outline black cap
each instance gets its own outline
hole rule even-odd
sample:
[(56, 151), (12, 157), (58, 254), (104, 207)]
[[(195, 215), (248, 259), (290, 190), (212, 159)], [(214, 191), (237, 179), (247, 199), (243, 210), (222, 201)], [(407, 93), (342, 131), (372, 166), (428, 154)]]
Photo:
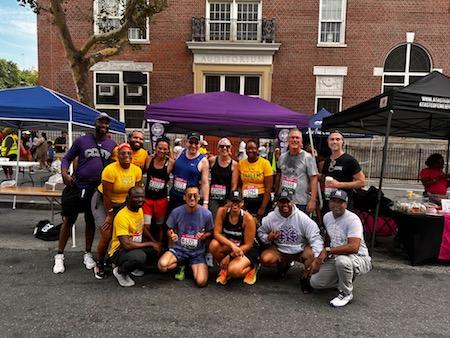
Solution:
[(240, 191), (239, 190), (235, 190), (230, 193), (229, 200), (233, 202), (241, 202), (242, 200), (242, 195)]
[(276, 200), (278, 201), (285, 200), (292, 201), (293, 195), (289, 190), (288, 190), (283, 189), (278, 195)]
[(329, 198), (332, 199), (339, 199), (345, 202), (348, 202), (348, 196), (346, 192), (342, 190), (334, 190), (336, 191), (332, 191)]
[(195, 139), (200, 140), (200, 134), (196, 132), (190, 132), (187, 136), (187, 138), (188, 140), (192, 138), (197, 138)]

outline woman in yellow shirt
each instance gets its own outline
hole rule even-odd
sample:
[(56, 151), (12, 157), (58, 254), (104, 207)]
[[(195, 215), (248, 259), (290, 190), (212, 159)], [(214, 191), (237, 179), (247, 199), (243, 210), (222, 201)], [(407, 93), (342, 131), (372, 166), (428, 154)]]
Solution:
[(259, 156), (258, 151), (257, 141), (251, 140), (246, 143), (246, 149), (247, 159), (240, 160), (236, 170), (233, 174), (233, 191), (240, 187), (244, 198), (244, 203), (245, 209), (255, 216), (260, 220), (263, 216), (267, 214), (271, 206), (270, 204), (271, 194), (273, 183), (273, 171), (269, 161)]
[(125, 204), (127, 195), (130, 188), (136, 186), (142, 186), (142, 170), (137, 166), (131, 163), (132, 148), (128, 143), (122, 143), (117, 147), (118, 155), (118, 161), (110, 164), (105, 167), (102, 173), (102, 182), (98, 188), (98, 191), (93, 196), (91, 204), (96, 226), (100, 228), (101, 237), (98, 244), (97, 251), (97, 267), (93, 268), (96, 279), (103, 279), (105, 275), (104, 270), (104, 260), (107, 248), (111, 240), (113, 227), (112, 227), (114, 216)]

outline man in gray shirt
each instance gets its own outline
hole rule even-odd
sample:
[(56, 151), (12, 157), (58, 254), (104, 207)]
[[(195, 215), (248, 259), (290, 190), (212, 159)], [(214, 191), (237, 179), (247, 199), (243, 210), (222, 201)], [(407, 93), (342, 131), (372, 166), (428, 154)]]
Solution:
[(293, 194), (293, 201), (299, 209), (309, 214), (313, 212), (316, 208), (318, 189), (318, 169), (314, 157), (310, 154), (302, 149), (302, 132), (296, 128), (289, 131), (288, 138), (289, 151), (280, 155), (276, 181), (276, 191), (287, 190)]
[(355, 277), (366, 273), (371, 270), (371, 260), (363, 236), (363, 226), (358, 216), (347, 209), (348, 196), (346, 192), (342, 190), (337, 190), (331, 193), (329, 204), (331, 211), (324, 215), (324, 223), (330, 240), (326, 242), (326, 246), (319, 256), (319, 258), (323, 263), (318, 273), (312, 275), (310, 281), (311, 286), (316, 289), (334, 288), (338, 287), (339, 295), (330, 301), (330, 305), (337, 307), (341, 307), (347, 305), (353, 298), (353, 281)]

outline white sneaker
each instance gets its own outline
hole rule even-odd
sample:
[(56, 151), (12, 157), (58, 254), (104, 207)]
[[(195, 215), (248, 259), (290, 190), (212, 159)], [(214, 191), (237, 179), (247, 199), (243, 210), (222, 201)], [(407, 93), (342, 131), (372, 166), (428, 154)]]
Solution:
[(55, 260), (55, 262), (53, 268), (53, 272), (56, 274), (60, 273), (64, 273), (65, 269), (64, 262), (64, 254), (56, 254), (54, 258)]
[(129, 287), (135, 285), (135, 282), (127, 275), (120, 274), (118, 270), (119, 268), (117, 267), (113, 269), (113, 274), (116, 278), (118, 281), (119, 285), (123, 286), (124, 287)]
[(353, 298), (353, 294), (351, 293), (347, 295), (346, 295), (342, 292), (340, 292), (337, 297), (336, 297), (330, 301), (330, 305), (334, 307), (342, 307), (348, 304)]
[(83, 262), (86, 267), (86, 269), (90, 270), (94, 268), (96, 266), (96, 262), (94, 260), (91, 252), (86, 252), (83, 257)]
[(145, 272), (144, 274), (144, 271), (137, 269), (136, 269), (130, 273), (132, 274), (132, 275), (136, 277), (140, 277), (144, 276)]

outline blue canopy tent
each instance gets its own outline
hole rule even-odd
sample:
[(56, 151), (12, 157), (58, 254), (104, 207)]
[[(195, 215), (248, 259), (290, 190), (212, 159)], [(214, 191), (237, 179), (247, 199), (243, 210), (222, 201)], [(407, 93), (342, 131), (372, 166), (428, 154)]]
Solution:
[[(74, 129), (91, 128), (95, 128), (95, 119), (100, 112), (66, 96), (42, 86), (37, 86), (33, 87), (22, 87), (0, 90), (0, 125), (18, 129), (20, 138), (20, 131), (26, 129), (68, 130), (68, 143), (70, 147), (72, 143), (72, 132)], [(111, 118), (110, 131), (116, 133), (125, 134), (125, 124), (116, 120)], [(18, 155), (17, 162), (20, 160)]]

